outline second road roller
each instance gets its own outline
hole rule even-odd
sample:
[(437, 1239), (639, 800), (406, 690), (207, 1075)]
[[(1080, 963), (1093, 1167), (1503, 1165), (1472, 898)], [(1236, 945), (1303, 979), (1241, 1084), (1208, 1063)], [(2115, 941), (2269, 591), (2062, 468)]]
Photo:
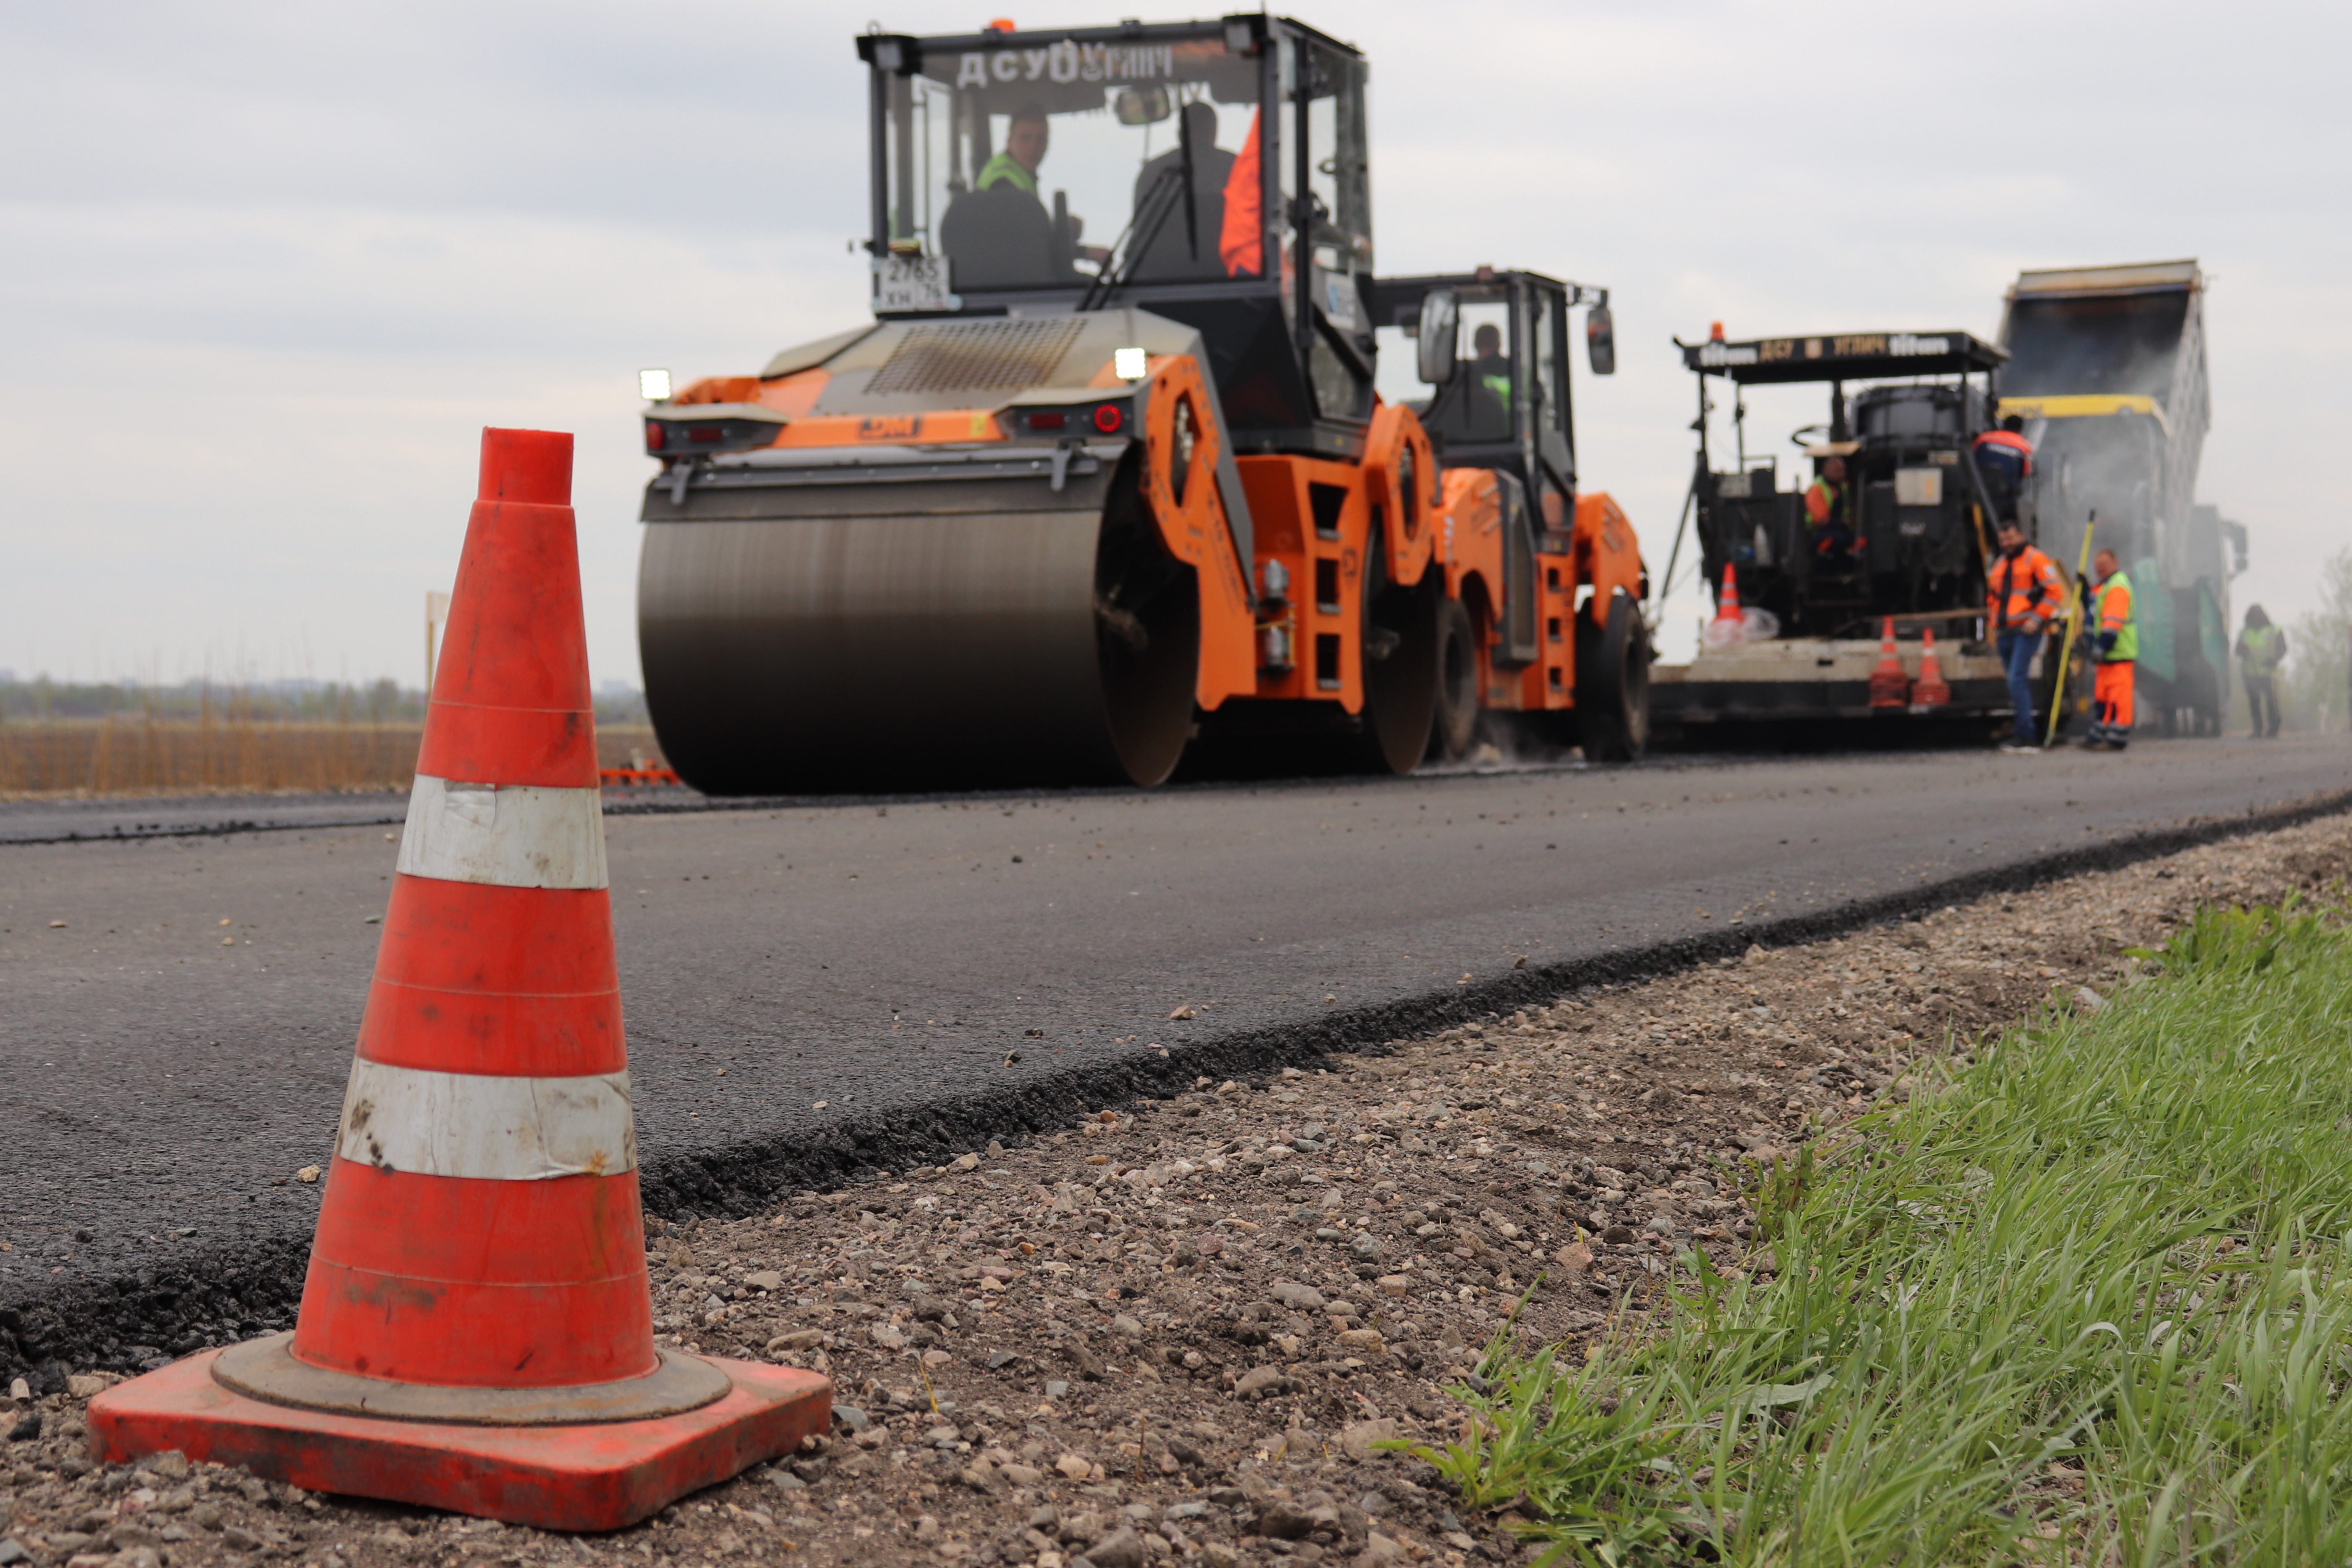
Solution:
[[(1581, 306), (1593, 369), (1613, 368), (1607, 293), (1524, 271), (1381, 279), (1374, 274), (1362, 55), (1297, 21), (1252, 14), (1200, 22), (922, 37), (872, 32), (855, 40), (870, 81), (872, 322), (775, 356), (757, 373), (651, 388), (638, 629), (649, 710), (666, 756), (686, 782), (713, 795), (1067, 784), (1153, 785), (1187, 772), (1404, 772), (1476, 745), (1481, 727), (1521, 726), (1602, 760), (1637, 755), (1647, 733), (1648, 583), (1633, 527), (1609, 496), (1579, 491), (1568, 381), (1570, 312)], [(1412, 340), (1419, 395), (1383, 398), (1375, 375), (1382, 333)]]

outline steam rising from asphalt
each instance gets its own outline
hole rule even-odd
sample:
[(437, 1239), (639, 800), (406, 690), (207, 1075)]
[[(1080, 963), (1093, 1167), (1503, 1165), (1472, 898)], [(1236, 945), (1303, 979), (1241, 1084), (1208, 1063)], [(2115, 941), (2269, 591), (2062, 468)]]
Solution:
[(1476, 739), (1462, 759), (1425, 761), (1415, 772), (1420, 776), (1490, 775), (1586, 767), (1581, 747), (1559, 742), (1530, 724), (1483, 721)]

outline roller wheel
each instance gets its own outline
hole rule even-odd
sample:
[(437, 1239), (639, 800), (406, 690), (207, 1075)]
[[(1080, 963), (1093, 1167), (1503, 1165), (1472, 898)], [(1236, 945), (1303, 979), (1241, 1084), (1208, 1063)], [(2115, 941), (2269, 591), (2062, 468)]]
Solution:
[(1137, 784), (1156, 785), (1169, 778), (1180, 760), (1191, 731), (1200, 640), (1197, 578), (1192, 569), (1169, 556), (1153, 521), (1132, 483), (1115, 488), (1097, 545), (1095, 601), (1097, 662), (1104, 700), (1104, 719), (1122, 771)]
[(1458, 598), (1443, 598), (1436, 611), (1435, 701), (1427, 755), (1432, 760), (1456, 761), (1466, 755), (1475, 739), (1479, 714), (1479, 699), (1475, 625), (1467, 608)]
[(1582, 748), (1588, 761), (1620, 762), (1638, 759), (1647, 747), (1650, 726), (1650, 649), (1646, 628), (1631, 599), (1620, 595), (1612, 600), (1604, 626), (1594, 628), (1588, 616), (1578, 616), (1577, 703)]
[(657, 491), (639, 577), (639, 643), (649, 710), (666, 756), (688, 784), (713, 795), (1160, 783), (1178, 764), (1192, 734), (1200, 640), (1198, 578), (1164, 549), (1137, 481), (1139, 449), (1110, 471), (1074, 476), (1057, 491), (1045, 480), (869, 482), (698, 491), (680, 507)]
[(1443, 586), (1434, 569), (1424, 575), (1423, 583), (1407, 588), (1390, 582), (1383, 552), (1376, 545), (1368, 559), (1363, 594), (1363, 729), (1358, 748), (1360, 767), (1403, 775), (1413, 772), (1427, 750), (1438, 698), (1438, 614)]

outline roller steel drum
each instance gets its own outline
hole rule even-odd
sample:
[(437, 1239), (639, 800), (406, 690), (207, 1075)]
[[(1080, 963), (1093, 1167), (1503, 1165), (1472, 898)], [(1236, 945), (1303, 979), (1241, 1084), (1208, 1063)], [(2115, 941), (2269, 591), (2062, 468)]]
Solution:
[(677, 499), (663, 486), (649, 491), (639, 584), (639, 637), (650, 713), (666, 757), (687, 783), (713, 795), (886, 791), (1049, 784), (1158, 784), (1173, 770), (1190, 734), (1200, 626), (1193, 574), (1167, 556), (1136, 495), (1130, 451), (1116, 443), (1070, 465), (1057, 490), (1036, 465), (942, 476), (946, 465), (884, 464), (819, 473), (734, 468)]

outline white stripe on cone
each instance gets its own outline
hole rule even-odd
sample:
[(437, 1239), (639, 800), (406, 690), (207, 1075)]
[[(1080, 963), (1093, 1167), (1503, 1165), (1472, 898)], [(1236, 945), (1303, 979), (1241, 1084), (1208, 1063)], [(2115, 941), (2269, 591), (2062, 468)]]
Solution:
[(611, 1175), (635, 1168), (635, 1152), (628, 1073), (553, 1078), (507, 1077), (422, 1070), (354, 1058), (337, 1143), (340, 1157), (390, 1172), (488, 1180), (540, 1180), (580, 1174)]
[(555, 889), (604, 889), (608, 880), (599, 790), (453, 782), (420, 773), (415, 779), (396, 868), (410, 876), (497, 886)]

